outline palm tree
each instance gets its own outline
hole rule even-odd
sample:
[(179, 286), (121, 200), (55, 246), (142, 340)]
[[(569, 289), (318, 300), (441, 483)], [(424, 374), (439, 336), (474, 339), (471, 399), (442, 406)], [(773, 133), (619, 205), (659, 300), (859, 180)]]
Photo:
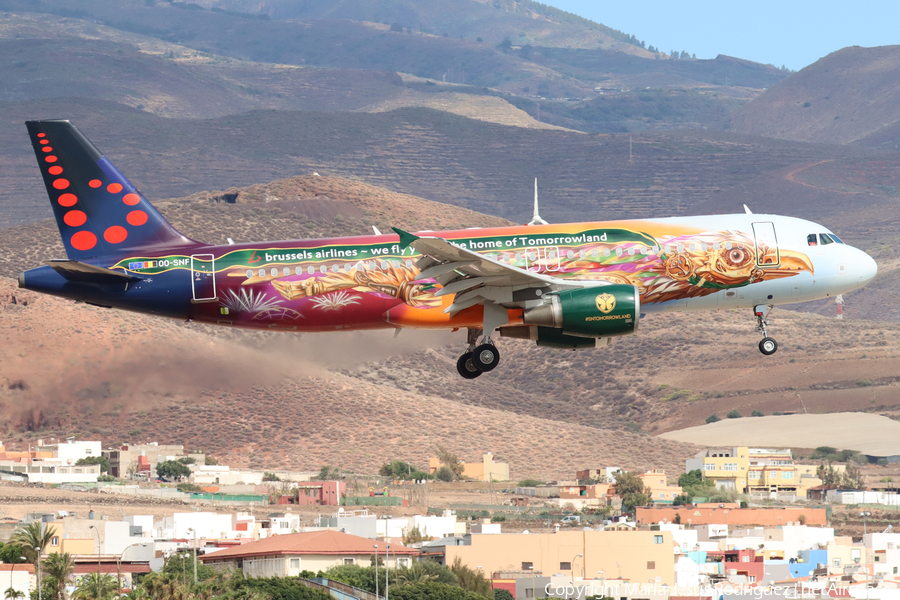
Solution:
[(5, 590), (4, 594), (6, 599), (16, 600), (19, 598), (24, 597), (25, 594), (11, 586)]
[(49, 526), (45, 530), (41, 521), (35, 521), (27, 525), (20, 527), (10, 538), (9, 543), (17, 545), (21, 547), (23, 555), (31, 562), (35, 565), (38, 575), (38, 579), (37, 583), (39, 592), (41, 588), (40, 563), (40, 559), (46, 547), (49, 546), (52, 539), (55, 535), (55, 529)]
[[(76, 600), (110, 600), (118, 595), (118, 584), (117, 579), (107, 574), (90, 573), (83, 577), (76, 588), (73, 598)], [(98, 584), (98, 575), (99, 577), (99, 587)]]
[(66, 586), (69, 576), (73, 573), (75, 565), (74, 558), (69, 554), (54, 553), (49, 555), (43, 564), (46, 576), (54, 581), (56, 589), (53, 596), (53, 600), (68, 600)]

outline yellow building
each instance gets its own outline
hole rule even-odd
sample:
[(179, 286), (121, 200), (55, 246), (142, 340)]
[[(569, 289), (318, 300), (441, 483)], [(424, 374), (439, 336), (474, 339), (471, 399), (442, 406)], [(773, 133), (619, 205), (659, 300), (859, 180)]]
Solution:
[(592, 577), (602, 571), (609, 580), (618, 578), (635, 583), (656, 583), (675, 586), (674, 554), (672, 533), (664, 531), (585, 531), (561, 531), (557, 533), (529, 534), (472, 535), (469, 546), (446, 546), (445, 564), (451, 564), (458, 556), (464, 564), (487, 573), (515, 570), (532, 571), (539, 576), (562, 575)]
[[(492, 453), (489, 452), (484, 455), (481, 463), (463, 463), (463, 470), (462, 477), (480, 481), (510, 481), (509, 465), (506, 463), (498, 463), (494, 462)], [(434, 457), (429, 459), (429, 470), (432, 475), (443, 465), (438, 458)]]
[(822, 483), (815, 473), (817, 467), (812, 465), (795, 465), (791, 449), (776, 450), (741, 447), (735, 447), (728, 449), (705, 450), (686, 462), (686, 470), (701, 470), (704, 479), (715, 481), (717, 489), (732, 490), (741, 493), (794, 493), (805, 498), (806, 490)]
[(669, 486), (667, 480), (667, 476), (664, 470), (658, 470), (654, 469), (639, 475), (645, 487), (650, 489), (650, 495), (653, 503), (662, 503), (667, 504), (673, 502), (675, 497), (683, 493), (682, 487), (675, 485)]

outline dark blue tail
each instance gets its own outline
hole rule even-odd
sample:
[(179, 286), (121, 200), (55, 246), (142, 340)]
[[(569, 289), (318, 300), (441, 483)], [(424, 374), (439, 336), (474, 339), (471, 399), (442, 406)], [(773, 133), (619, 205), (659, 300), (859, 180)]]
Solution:
[(197, 244), (174, 229), (149, 202), (93, 145), (80, 131), (67, 120), (39, 120), (26, 123), (67, 254), (69, 259), (80, 260), (110, 255), (118, 255), (140, 248), (144, 253)]

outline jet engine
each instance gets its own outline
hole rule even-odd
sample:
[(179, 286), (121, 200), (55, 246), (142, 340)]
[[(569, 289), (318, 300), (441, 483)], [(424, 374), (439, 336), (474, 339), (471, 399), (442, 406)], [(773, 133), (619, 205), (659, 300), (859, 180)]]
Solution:
[(636, 331), (640, 312), (640, 297), (635, 285), (607, 285), (559, 292), (546, 295), (544, 304), (524, 310), (523, 324), (555, 329), (565, 336), (571, 336), (589, 338), (607, 338), (613, 336), (632, 334)]

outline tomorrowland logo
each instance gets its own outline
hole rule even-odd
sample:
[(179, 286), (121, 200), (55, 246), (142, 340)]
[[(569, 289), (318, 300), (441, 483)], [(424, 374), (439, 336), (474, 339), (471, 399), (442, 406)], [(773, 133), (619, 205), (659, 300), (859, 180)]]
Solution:
[(607, 314), (611, 312), (616, 307), (616, 299), (614, 295), (607, 293), (596, 296), (595, 301), (597, 309), (602, 313)]

